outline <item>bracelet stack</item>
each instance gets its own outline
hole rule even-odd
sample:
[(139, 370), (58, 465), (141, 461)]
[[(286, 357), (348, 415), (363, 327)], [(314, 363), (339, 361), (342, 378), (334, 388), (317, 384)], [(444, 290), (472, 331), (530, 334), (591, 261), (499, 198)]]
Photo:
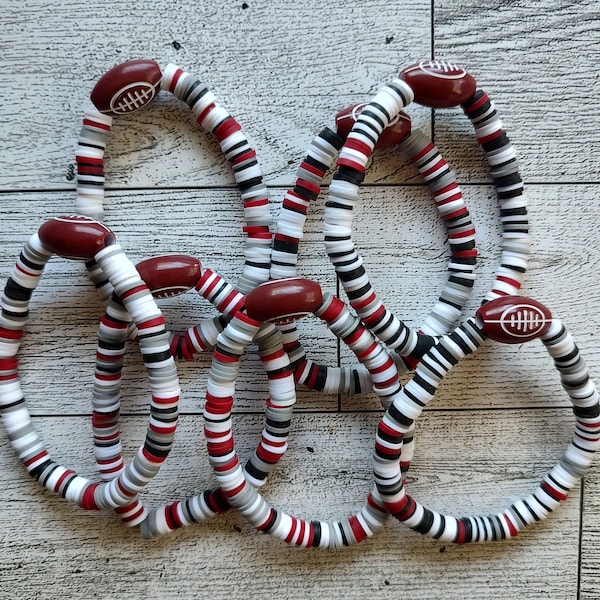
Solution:
[[(43, 223), (25, 244), (3, 290), (0, 317), (0, 417), (10, 443), (29, 474), (45, 489), (87, 510), (116, 512), (125, 526), (139, 527), (142, 537), (152, 539), (235, 509), (256, 529), (292, 546), (331, 549), (358, 544), (382, 529), (390, 515), (413, 530), (446, 543), (488, 542), (511, 538), (554, 511), (587, 472), (600, 445), (600, 401), (581, 352), (564, 324), (537, 300), (519, 295), (530, 254), (529, 217), (516, 155), (491, 99), (462, 67), (445, 61), (422, 61), (408, 67), (366, 102), (344, 109), (335, 116), (335, 130), (325, 127), (313, 138), (275, 217), (257, 157), (238, 122), (221, 106), (206, 85), (174, 64), (162, 69), (155, 61), (142, 59), (120, 64), (101, 77), (91, 94), (92, 108), (86, 111), (78, 139), (76, 215), (55, 217)], [(486, 343), (523, 344), (539, 340), (553, 361), (576, 416), (573, 436), (562, 456), (529, 495), (490, 515), (454, 516), (424, 506), (408, 492), (407, 472), (414, 456), (416, 423), (447, 374)], [(236, 283), (230, 283), (195, 257), (179, 254), (153, 257), (134, 265), (103, 220), (105, 190), (104, 155), (114, 118), (147, 106), (162, 91), (188, 104), (200, 128), (213, 134), (232, 171), (243, 206), (244, 264)], [(99, 481), (55, 461), (35, 428), (19, 377), (19, 354), (30, 316), (30, 301), (52, 256), (83, 262), (99, 296), (100, 315), (92, 396), (92, 440)], [(447, 280), (420, 328), (410, 327), (386, 305), (375, 290), (353, 236), (355, 212), (374, 152), (378, 148), (396, 148), (419, 172), (431, 194), (446, 230), (450, 254)], [(290, 514), (270, 503), (264, 485), (286, 453), (292, 430), (297, 384), (325, 394), (375, 394), (383, 408), (373, 440), (373, 480), (357, 511), (337, 519), (306, 518)], [(475, 224), (455, 175), (433, 142), (413, 127), (407, 109), (413, 102), (435, 109), (462, 109), (472, 126), (495, 189), (502, 235), (499, 264), (475, 314), (463, 315), (474, 286), (477, 257)], [(180, 390), (175, 359), (191, 360), (200, 352), (210, 353), (210, 372), (202, 392), (203, 432), (216, 485), (152, 508), (142, 495), (170, 454), (178, 427)], [(241, 458), (234, 442), (233, 415), (241, 361), (254, 347), (266, 376), (264, 425), (251, 457)], [(141, 355), (150, 387), (149, 418), (144, 439), (130, 463), (123, 456), (120, 423), (123, 369), (128, 345), (133, 338)], [(339, 297), (322, 289), (318, 282), (299, 276), (299, 258), (309, 207), (324, 194), (323, 247), (344, 292)], [(321, 365), (309, 358), (295, 323), (303, 317), (316, 317), (353, 352), (357, 363), (347, 367)], [(218, 316), (202, 319), (182, 333), (169, 332), (157, 301), (193, 290), (215, 307)]]

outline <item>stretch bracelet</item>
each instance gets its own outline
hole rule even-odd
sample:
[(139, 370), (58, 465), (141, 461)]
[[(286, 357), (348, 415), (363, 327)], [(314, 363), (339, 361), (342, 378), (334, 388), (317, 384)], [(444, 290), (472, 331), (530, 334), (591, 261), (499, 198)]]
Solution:
[[(4, 289), (0, 322), (0, 414), (11, 444), (28, 471), (41, 485), (86, 509), (112, 509), (129, 504), (156, 475), (170, 451), (178, 421), (179, 384), (175, 364), (170, 354), (163, 317), (150, 292), (110, 230), (100, 223), (83, 216), (56, 217), (44, 223), (25, 245)], [(96, 483), (53, 460), (33, 425), (19, 380), (17, 355), (29, 314), (30, 299), (41, 278), (45, 265), (53, 254), (76, 260), (95, 260), (123, 301), (137, 328), (140, 347), (151, 391), (150, 417), (144, 442), (131, 462), (112, 481)]]
[[(92, 430), (93, 428), (95, 458), (102, 479), (110, 480), (118, 476), (124, 468), (119, 423), (121, 400), (121, 378), (127, 340), (131, 337), (132, 319), (122, 299), (114, 292), (106, 307), (106, 311), (99, 324), (93, 395)], [(136, 269), (155, 298), (171, 297), (195, 287), (226, 316), (244, 307), (244, 296), (217, 274), (207, 269), (202, 272), (200, 261), (186, 255), (170, 255), (148, 259), (136, 265)], [(226, 511), (227, 505), (217, 490), (205, 492), (202, 498), (189, 500), (191, 515), (198, 515), (199, 510), (211, 511), (210, 516)], [(131, 502), (116, 509), (125, 525), (134, 526), (143, 523), (151, 513), (138, 497)], [(204, 349), (213, 348), (219, 329), (211, 329), (207, 320), (207, 328), (197, 331), (199, 343), (205, 344)], [(259, 352), (273, 344), (270, 340), (274, 326), (258, 338)], [(182, 522), (165, 517), (165, 523)], [(145, 524), (145, 530), (153, 531), (154, 527)], [(153, 515), (149, 523), (157, 523), (157, 518)], [(195, 521), (200, 521), (205, 512), (201, 512)], [(173, 510), (169, 506), (166, 510), (168, 515)]]
[[(150, 103), (160, 90), (167, 91), (189, 105), (201, 128), (212, 133), (219, 143), (222, 151), (232, 168), (235, 180), (243, 202), (244, 218), (243, 230), (246, 235), (244, 254), (245, 265), (235, 287), (245, 293), (269, 278), (271, 239), (270, 227), (272, 221), (266, 187), (254, 150), (250, 145), (239, 124), (217, 101), (214, 95), (205, 84), (175, 65), (169, 64), (163, 71), (155, 61), (143, 59), (119, 64), (101, 77), (92, 91), (91, 100), (95, 107), (85, 112), (76, 154), (77, 174), (76, 212), (101, 220), (103, 216), (104, 188), (104, 153), (114, 117), (140, 109)], [(106, 288), (104, 298), (110, 297), (110, 289)], [(102, 276), (96, 274), (96, 281)], [(93, 263), (89, 268), (94, 272)]]
[[(333, 176), (325, 211), (325, 240), (326, 250), (348, 296), (351, 305), (369, 329), (380, 339), (412, 365), (435, 343), (435, 336), (412, 330), (390, 312), (376, 295), (352, 239), (353, 209), (357, 201), (366, 166), (376, 142), (388, 123), (411, 101), (433, 106), (455, 106), (460, 104), (475, 127), (477, 138), (489, 163), (499, 205), (502, 230), (502, 254), (492, 288), (485, 299), (518, 293), (527, 264), (530, 245), (526, 205), (515, 153), (487, 94), (477, 90), (475, 80), (460, 67), (437, 61), (423, 62), (402, 71), (401, 77), (382, 89), (358, 116), (337, 161), (338, 170)], [(453, 290), (441, 299), (428, 319), (427, 330), (436, 335), (457, 318), (461, 308), (453, 301)], [(421, 171), (427, 174), (427, 165), (434, 167), (431, 175), (435, 177), (435, 166), (439, 161), (436, 152), (425, 148), (412, 156)], [(445, 199), (442, 187), (436, 198), (443, 208)], [(461, 230), (460, 225), (457, 230), (459, 242)], [(463, 250), (457, 249), (457, 259)]]
[[(389, 406), (401, 388), (395, 363), (384, 347), (349, 310), (345, 303), (330, 294), (322, 294), (319, 284), (300, 278), (271, 281), (261, 285), (247, 295), (245, 312), (238, 312), (219, 336), (216, 352), (229, 358), (227, 362), (213, 362), (209, 376), (204, 416), (209, 459), (224, 496), (255, 528), (288, 543), (303, 547), (335, 548), (356, 544), (372, 535), (383, 526), (388, 516), (382, 505), (377, 489), (371, 490), (361, 510), (345, 519), (327, 521), (299, 519), (271, 506), (258, 491), (255, 480), (241, 467), (234, 443), (231, 417), (240, 357), (261, 327), (261, 323), (293, 320), (308, 314), (313, 314), (323, 320), (335, 335), (344, 341), (367, 369), (373, 382), (373, 389), (380, 399), (384, 407)], [(290, 361), (284, 352), (282, 357)], [(406, 450), (410, 451), (409, 439)]]
[[(374, 457), (374, 472), (376, 485), (385, 506), (392, 515), (416, 531), (442, 541), (460, 543), (494, 541), (514, 537), (527, 526), (544, 519), (562, 502), (588, 469), (600, 445), (600, 408), (597, 390), (577, 346), (561, 321), (552, 318), (550, 311), (540, 303), (525, 297), (501, 297), (482, 305), (474, 319), (468, 320), (451, 333), (442, 337), (438, 344), (423, 356), (412, 379), (395, 399), (378, 426)], [(425, 507), (407, 493), (400, 469), (404, 431), (412, 431), (415, 421), (433, 397), (444, 377), (457, 363), (480, 346), (486, 336), (501, 342), (520, 343), (539, 337), (550, 355), (559, 374), (562, 386), (570, 397), (576, 422), (573, 436), (561, 459), (547, 474), (532, 494), (515, 502), (501, 512), (491, 516), (457, 517), (440, 513)]]
[[(259, 487), (265, 483), (268, 476), (286, 451), (293, 409), (296, 397), (293, 371), (283, 348), (281, 334), (273, 324), (262, 324), (253, 339), (258, 347), (258, 356), (267, 375), (268, 395), (266, 403), (265, 422), (258, 445), (244, 467), (245, 476), (252, 486)], [(231, 506), (223, 488), (217, 487), (151, 510), (147, 518), (141, 525), (142, 537), (152, 539), (190, 525), (199, 523), (227, 511)], [(231, 354), (228, 349), (218, 344), (214, 350), (206, 398), (211, 397), (211, 385), (226, 385), (233, 369), (237, 373), (240, 358)], [(210, 453), (222, 457), (231, 453), (233, 441), (226, 435), (227, 423), (223, 422), (213, 428), (206, 440)], [(212, 421), (218, 421), (220, 415), (212, 414)], [(205, 417), (210, 408), (205, 406)]]
[[(429, 325), (441, 312), (437, 307), (440, 302), (451, 303), (456, 312), (454, 319), (437, 325), (434, 331), (439, 334), (449, 331), (468, 299), (473, 286), (476, 259), (475, 230), (456, 178), (437, 148), (419, 131), (411, 131), (410, 117), (401, 111), (395, 123), (388, 125), (377, 142), (378, 147), (398, 147), (416, 164), (429, 187), (448, 232), (451, 255), (448, 280), (438, 302), (420, 330), (428, 332), (433, 328)], [(337, 135), (327, 128), (316, 137), (298, 171), (296, 184), (284, 197), (274, 236), (271, 266), (271, 279), (295, 277), (299, 243), (302, 238), (309, 203), (317, 198), (323, 177), (331, 166), (345, 138), (365, 105), (355, 105), (336, 114)], [(334, 369), (318, 365), (308, 358), (298, 339), (294, 322), (283, 328), (285, 346), (296, 372), (296, 380), (310, 388), (332, 393), (344, 392), (354, 394), (371, 391), (371, 382), (364, 366)], [(398, 367), (403, 373), (407, 371), (407, 365), (398, 361)]]

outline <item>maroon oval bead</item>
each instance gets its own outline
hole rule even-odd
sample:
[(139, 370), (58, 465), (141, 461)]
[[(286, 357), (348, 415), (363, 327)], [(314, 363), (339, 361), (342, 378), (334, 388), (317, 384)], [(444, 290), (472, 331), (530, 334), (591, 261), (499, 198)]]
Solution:
[(116, 116), (132, 112), (141, 108), (149, 103), (155, 96), (158, 91), (160, 82), (162, 78), (162, 72), (158, 63), (149, 59), (137, 59), (120, 64), (112, 68), (100, 78), (92, 90), (90, 98), (95, 107), (101, 112), (112, 116)]
[(476, 311), (476, 316), (483, 331), (490, 339), (505, 343), (523, 343), (543, 336), (548, 330), (552, 321), (552, 315), (549, 309), (541, 303), (531, 298), (520, 296), (505, 296), (486, 302)]
[(164, 298), (178, 295), (195, 287), (201, 276), (201, 262), (196, 258), (181, 254), (174, 254), (149, 258), (137, 264), (136, 268), (141, 278), (146, 284), (155, 298)]
[(444, 108), (457, 106), (464, 103), (473, 97), (477, 87), (475, 79), (463, 68), (450, 62), (441, 60), (423, 60), (402, 70), (399, 75), (411, 88), (414, 93), (414, 101), (419, 104), (434, 108)]
[(93, 219), (83, 216), (74, 215), (55, 217), (45, 222), (40, 228), (38, 232), (39, 237), (44, 247), (53, 253), (68, 259), (83, 260), (90, 260), (102, 249), (116, 242), (114, 233), (103, 224)]
[[(411, 130), (411, 120), (408, 114), (402, 111), (398, 115), (397, 120), (384, 129), (377, 142), (374, 148), (388, 148), (396, 146), (410, 134)], [(336, 125), (336, 131), (342, 138), (346, 139), (358, 117), (368, 103), (359, 103), (346, 108), (338, 112), (335, 117)]]
[(261, 322), (271, 322), (277, 324), (287, 324), (314, 312), (322, 305), (323, 299), (321, 287), (317, 282), (303, 278), (287, 278), (263, 283), (247, 294), (245, 306), (248, 317)]

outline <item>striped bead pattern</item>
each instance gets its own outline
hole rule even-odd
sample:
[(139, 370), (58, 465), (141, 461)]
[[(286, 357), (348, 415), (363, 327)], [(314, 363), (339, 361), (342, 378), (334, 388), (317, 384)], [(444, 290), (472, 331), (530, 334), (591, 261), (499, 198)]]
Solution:
[(170, 92), (189, 105), (201, 128), (211, 132), (219, 143), (222, 151), (231, 166), (243, 203), (245, 224), (243, 230), (247, 235), (244, 253), (245, 261), (244, 269), (236, 285), (242, 293), (246, 293), (260, 283), (268, 280), (269, 274), (271, 247), (271, 234), (270, 229), (272, 222), (267, 191), (257, 159), (255, 150), (251, 147), (238, 122), (221, 106), (217, 103), (214, 95), (207, 86), (175, 65), (170, 64), (164, 70), (160, 88)]
[[(121, 298), (114, 292), (99, 325), (93, 397), (92, 425), (93, 429), (95, 457), (102, 479), (109, 481), (120, 474), (124, 469), (119, 425), (121, 384), (126, 341), (131, 337), (132, 328), (138, 338), (137, 327), (132, 327), (132, 319)], [(168, 516), (175, 508), (173, 504), (162, 509), (162, 517), (153, 509), (151, 519), (143, 527), (144, 535), (152, 537), (159, 534), (157, 528), (163, 533), (167, 523), (179, 523), (169, 530), (194, 522), (198, 522), (225, 510), (225, 505), (219, 490), (205, 492), (200, 496), (179, 502), (177, 511), (182, 511), (184, 505), (188, 507), (185, 513), (190, 515), (188, 519), (181, 518), (174, 521)], [(232, 311), (243, 309), (244, 296), (210, 269), (205, 269), (196, 286), (199, 293), (213, 304), (230, 319)], [(134, 526), (145, 522), (150, 513), (137, 497), (132, 503), (117, 508), (125, 525)], [(218, 331), (208, 331), (213, 320), (207, 320), (203, 329), (195, 327), (189, 343), (207, 342), (203, 349), (211, 348), (216, 344)], [(272, 325), (256, 336), (260, 352), (278, 344), (271, 339), (275, 335), (280, 335)], [(279, 373), (272, 375), (270, 367), (266, 366), (269, 379), (279, 377)], [(171, 335), (169, 346), (172, 355), (174, 339)], [(223, 320), (221, 329), (226, 325)]]
[[(240, 464), (233, 440), (231, 413), (233, 406), (239, 359), (260, 328), (260, 324), (239, 311), (220, 335), (209, 377), (204, 415), (209, 459), (222, 492), (229, 504), (241, 512), (254, 527), (289, 544), (305, 547), (320, 547), (333, 548), (357, 544), (373, 534), (382, 527), (388, 516), (375, 489), (368, 496), (360, 511), (345, 519), (329, 521), (303, 520), (275, 508), (259, 493), (258, 488), (265, 478), (267, 470), (285, 449), (282, 445), (283, 437), (279, 438), (280, 445), (273, 448), (272, 438), (267, 439), (269, 450), (262, 454), (258, 452), (244, 470)], [(373, 383), (373, 387), (384, 407), (389, 406), (400, 393), (402, 388), (394, 361), (383, 346), (341, 300), (330, 294), (324, 294), (322, 305), (313, 313), (325, 322), (332, 332), (345, 342), (368, 371)], [(289, 358), (282, 348), (276, 355), (282, 364), (289, 364)], [(294, 400), (289, 396), (290, 417)], [(288, 423), (287, 419), (283, 424), (286, 438)]]
[(113, 118), (109, 115), (103, 114), (93, 107), (85, 112), (79, 136), (76, 157), (76, 180), (77, 186), (76, 211), (80, 214), (88, 216), (101, 221), (104, 214), (103, 209), (105, 188), (104, 157), (108, 136), (112, 128)]
[(189, 361), (194, 359), (196, 353), (212, 350), (216, 344), (218, 335), (224, 328), (233, 315), (244, 306), (245, 296), (238, 291), (218, 274), (210, 269), (206, 268), (196, 286), (196, 291), (204, 298), (213, 304), (221, 314), (216, 317), (202, 320), (182, 333), (170, 332), (170, 346), (172, 354), (175, 358)]
[[(160, 85), (161, 89), (169, 92), (190, 106), (200, 126), (214, 135), (230, 165), (243, 202), (244, 220), (243, 230), (246, 234), (244, 270), (235, 286), (245, 294), (269, 277), (272, 220), (266, 188), (254, 149), (250, 145), (238, 122), (221, 106), (207, 86), (175, 65), (169, 64), (163, 71)], [(85, 112), (79, 137), (76, 155), (77, 173), (77, 192), (76, 209), (79, 213), (102, 221), (105, 188), (104, 157), (108, 136), (112, 128), (113, 118), (92, 108)]]
[[(417, 166), (429, 186), (448, 231), (452, 257), (449, 267), (450, 276), (440, 298), (420, 330), (426, 333), (439, 335), (450, 330), (455, 323), (472, 290), (476, 257), (474, 226), (455, 177), (435, 146), (426, 140), (424, 135), (418, 131), (413, 133), (399, 146)], [(303, 235), (307, 209), (310, 203), (318, 197), (321, 181), (335, 160), (343, 141), (339, 136), (332, 137), (333, 132), (326, 128), (315, 138), (306, 158), (298, 170), (296, 185), (284, 197), (274, 237), (271, 267), (271, 279), (295, 276), (299, 242)], [(307, 387), (328, 393), (340, 393), (357, 394), (372, 391), (371, 379), (363, 366), (329, 368), (318, 364), (308, 358), (296, 334), (296, 328), (293, 324), (281, 329), (284, 333), (284, 345), (296, 370), (296, 380)], [(407, 371), (407, 365), (396, 359), (397, 366), (403, 373)]]
[(332, 179), (326, 204), (324, 219), (324, 237), (326, 250), (352, 306), (365, 324), (379, 339), (402, 356), (417, 360), (434, 342), (434, 338), (411, 330), (388, 310), (378, 298), (370, 282), (361, 257), (356, 250), (352, 237), (353, 210), (359, 198), (359, 191), (370, 156), (379, 137), (385, 128), (413, 99), (412, 90), (403, 80), (397, 79), (382, 88), (359, 114), (336, 163), (337, 170)]
[[(295, 397), (293, 374), (289, 360), (283, 349), (281, 334), (273, 324), (265, 324), (253, 329), (248, 326), (250, 322), (239, 313), (219, 337), (213, 356), (209, 378), (209, 390), (204, 411), (206, 441), (213, 461), (219, 464), (220, 471), (227, 471), (238, 458), (233, 454), (234, 449), (230, 423), (222, 420), (223, 402), (233, 402), (233, 394), (222, 396), (232, 391), (229, 379), (237, 377), (239, 362), (243, 354), (248, 335), (252, 335), (258, 347), (258, 354), (267, 375), (269, 395), (266, 404), (265, 424), (257, 447), (243, 469), (245, 477), (251, 486), (260, 487), (286, 451)], [(142, 523), (141, 532), (144, 538), (151, 539), (189, 525), (201, 522), (229, 509), (230, 505), (226, 494), (220, 487), (164, 506), (150, 511), (149, 517)], [(243, 342), (236, 341), (236, 328), (244, 330)]]
[(415, 130), (397, 146), (418, 169), (430, 189), (439, 213), (447, 229), (451, 258), (448, 266), (449, 276), (437, 302), (428, 315), (420, 330), (424, 334), (438, 336), (446, 333), (454, 327), (472, 291), (475, 278), (474, 269), (476, 263), (477, 251), (475, 245), (475, 228), (454, 173), (441, 155), (438, 148), (419, 130)]
[(473, 125), (477, 140), (483, 151), (490, 168), (490, 174), (494, 183), (500, 212), (500, 219), (502, 230), (502, 250), (500, 262), (492, 287), (486, 296), (485, 300), (518, 293), (527, 267), (530, 250), (529, 225), (527, 207), (523, 184), (519, 171), (516, 152), (503, 128), (495, 106), (485, 91), (477, 90), (472, 99), (461, 106)]
[(169, 453), (177, 423), (177, 409), (179, 398), (179, 386), (174, 361), (170, 355), (164, 320), (149, 291), (118, 244), (107, 246), (96, 254), (95, 259), (115, 290), (119, 292), (139, 331), (140, 348), (148, 374), (152, 396), (150, 419), (144, 443), (132, 461), (113, 480), (96, 483), (53, 460), (39, 435), (34, 428), (18, 377), (17, 354), (29, 313), (29, 303), (33, 292), (39, 283), (44, 268), (51, 255), (35, 233), (26, 243), (4, 289), (0, 319), (0, 371), (4, 374), (0, 380), (0, 415), (11, 444), (30, 474), (45, 488), (87, 509), (106, 509), (129, 505), (156, 474)]
[[(299, 244), (304, 235), (308, 206), (317, 199), (321, 191), (321, 184), (334, 163), (344, 140), (330, 128), (324, 128), (313, 140), (304, 159), (296, 172), (296, 180), (293, 188), (287, 191), (283, 199), (273, 238), (270, 275), (271, 279), (281, 279), (296, 276)], [(363, 365), (359, 364), (349, 367), (331, 367), (320, 365), (308, 358), (305, 350), (300, 341), (295, 323), (279, 326), (284, 336), (284, 347), (294, 368), (296, 381), (310, 389), (321, 391), (327, 394), (359, 394), (371, 391), (371, 383), (368, 373)]]
[(502, 512), (490, 516), (456, 517), (440, 513), (425, 507), (407, 493), (399, 465), (403, 451), (403, 436), (427, 403), (431, 401), (442, 379), (464, 356), (475, 351), (484, 340), (475, 323), (469, 320), (445, 337), (424, 356), (413, 377), (382, 419), (378, 427), (374, 457), (374, 471), (377, 488), (388, 511), (395, 517), (416, 531), (444, 542), (460, 543), (494, 541), (514, 537), (526, 527), (544, 519), (567, 498), (569, 492), (587, 471), (595, 454), (600, 448), (600, 409), (598, 393), (575, 343), (560, 320), (554, 319), (550, 328), (541, 338), (559, 373), (562, 385), (571, 399), (576, 422), (574, 434), (561, 459), (546, 475), (532, 494), (515, 502)]

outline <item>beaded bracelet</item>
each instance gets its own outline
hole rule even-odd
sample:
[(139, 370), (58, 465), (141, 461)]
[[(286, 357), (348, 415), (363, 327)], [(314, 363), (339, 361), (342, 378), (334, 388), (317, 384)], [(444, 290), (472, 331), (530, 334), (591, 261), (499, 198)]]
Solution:
[[(90, 96), (97, 109), (86, 114), (80, 136), (77, 157), (78, 208), (81, 213), (101, 217), (104, 188), (103, 159), (107, 135), (112, 125), (112, 116), (137, 110), (152, 100), (158, 88), (167, 89), (192, 107), (200, 125), (206, 128), (209, 114), (216, 113), (221, 121), (214, 117), (208, 125), (215, 125), (212, 131), (218, 139), (224, 152), (232, 145), (231, 132), (241, 135), (238, 124), (214, 103), (214, 98), (203, 85), (173, 65), (169, 65), (163, 75), (157, 63), (145, 59), (120, 64), (100, 78)], [(274, 241), (275, 255), (271, 261), (271, 278), (293, 275), (285, 272), (292, 258), (295, 265), (298, 240), (302, 232), (297, 233), (297, 219), (289, 218), (300, 206), (318, 195), (323, 177), (329, 169), (343, 140), (330, 130), (325, 129), (314, 140), (305, 159), (298, 170), (296, 185), (286, 196)], [(286, 332), (286, 348), (295, 353), (294, 362), (300, 362), (297, 379), (305, 385), (331, 393), (356, 393), (370, 389), (366, 372), (359, 367), (349, 369), (320, 367), (308, 359), (292, 328)], [(236, 155), (229, 157), (243, 198), (249, 181), (263, 185), (253, 149), (249, 151), (245, 137), (241, 143), (235, 140)], [(172, 335), (172, 350), (178, 352), (178, 357), (190, 359), (200, 348), (192, 342), (199, 337), (193, 327), (182, 336)], [(264, 226), (257, 232), (255, 224), (245, 229), (258, 235), (262, 243), (267, 239), (266, 214), (261, 210), (259, 222)], [(401, 125), (395, 135), (390, 127), (385, 133), (391, 140), (388, 145), (397, 143), (407, 132)], [(105, 280), (92, 263), (90, 267), (90, 276), (99, 288), (105, 287)], [(262, 188), (251, 197), (260, 196), (259, 206), (262, 210), (266, 205), (266, 189)], [(249, 211), (256, 208), (255, 203), (245, 202), (245, 216), (249, 222)], [(223, 320), (218, 317), (207, 324), (212, 329)], [(290, 197), (294, 206), (290, 212)], [(181, 85), (180, 80), (187, 80), (187, 84)], [(294, 238), (288, 235), (293, 230)], [(249, 175), (245, 169), (252, 169)], [(106, 297), (111, 294), (107, 288)], [(407, 116), (405, 122), (411, 124)], [(434, 193), (438, 190), (432, 186)]]
[[(96, 108), (86, 113), (80, 135), (77, 156), (77, 208), (79, 213), (99, 218), (103, 215), (104, 181), (104, 154), (108, 134), (112, 126), (112, 117), (142, 108), (154, 98), (158, 89), (168, 90), (191, 107), (201, 127), (212, 131), (219, 142), (222, 150), (232, 166), (235, 178), (244, 203), (245, 231), (248, 235), (245, 253), (246, 260), (244, 272), (235, 286), (245, 293), (269, 277), (271, 235), (269, 230), (270, 218), (266, 187), (263, 183), (255, 152), (249, 145), (236, 121), (216, 104), (214, 96), (204, 85), (174, 65), (169, 65), (163, 73), (156, 62), (149, 60), (133, 60), (114, 67), (100, 79), (92, 91), (91, 98)], [(305, 160), (299, 168), (295, 189), (318, 194), (322, 179), (329, 169), (342, 142), (334, 132), (324, 130), (314, 141)], [(204, 320), (183, 334), (171, 333), (171, 349), (176, 357), (191, 360), (195, 352), (205, 350), (214, 343), (203, 334), (207, 331), (221, 331), (227, 316), (223, 315), (212, 319)], [(101, 271), (91, 261), (88, 267), (90, 277), (105, 299), (109, 298), (111, 291)], [(364, 371), (355, 374), (353, 369), (347, 369), (348, 375), (335, 378), (350, 385), (357, 380), (360, 389), (368, 388)], [(301, 349), (296, 335), (288, 334), (288, 346)], [(334, 391), (353, 393), (354, 389), (350, 387)]]
[[(124, 468), (119, 427), (121, 381), (126, 342), (131, 337), (132, 319), (122, 299), (114, 292), (106, 307), (106, 311), (99, 324), (94, 383), (92, 422), (95, 458), (102, 479), (109, 480), (119, 475)], [(170, 297), (194, 287), (226, 316), (242, 308), (244, 303), (244, 296), (227, 283), (217, 274), (207, 269), (202, 272), (201, 265), (198, 260), (186, 255), (170, 255), (152, 258), (137, 264), (136, 269), (155, 298)], [(137, 497), (129, 505), (118, 507), (116, 511), (125, 525), (130, 526), (140, 525), (151, 513)], [(205, 492), (202, 501), (191, 502), (190, 514), (197, 514), (196, 505), (206, 506), (206, 510), (214, 509), (209, 516), (226, 511), (228, 506), (219, 494), (219, 490)], [(199, 333), (198, 341), (207, 349), (215, 346), (218, 329), (207, 327)], [(270, 339), (274, 325), (258, 336), (259, 352), (273, 345)], [(150, 520), (156, 523), (156, 516)], [(165, 519), (168, 524), (172, 519)]]
[[(156, 475), (170, 451), (178, 421), (179, 384), (174, 361), (170, 354), (163, 317), (150, 292), (110, 230), (100, 223), (83, 216), (57, 217), (44, 223), (25, 245), (4, 289), (0, 324), (0, 414), (12, 446), (30, 474), (43, 486), (86, 509), (112, 509), (129, 504)], [(42, 276), (44, 267), (53, 254), (71, 259), (96, 261), (123, 302), (138, 330), (139, 343), (151, 390), (150, 417), (144, 442), (131, 462), (112, 481), (95, 483), (52, 460), (39, 434), (35, 431), (19, 380), (17, 355), (29, 313), (29, 301)]]
[[(461, 192), (454, 175), (436, 147), (420, 132), (411, 130), (410, 117), (401, 111), (395, 122), (387, 126), (375, 145), (381, 147), (398, 147), (416, 164), (430, 189), (448, 232), (452, 258), (448, 268), (450, 275), (438, 302), (451, 303), (459, 313), (466, 303), (473, 285), (476, 253), (474, 238), (475, 230)], [(304, 183), (306, 173), (315, 163), (314, 159), (300, 166), (296, 186), (285, 195), (274, 235), (271, 272), (272, 279), (295, 276), (299, 241), (302, 237), (309, 201), (316, 199), (320, 190), (316, 181), (310, 181), (313, 187)], [(368, 392), (372, 389), (365, 368), (342, 369), (327, 369), (306, 358), (306, 354), (294, 335), (295, 326), (291, 323), (284, 331), (286, 350), (290, 356), (295, 369), (297, 381), (311, 388), (335, 393), (346, 389), (349, 381), (352, 393)], [(327, 147), (330, 166), (334, 160), (333, 150), (339, 151), (341, 144), (340, 140), (346, 137), (365, 105), (355, 105), (336, 114), (337, 142), (333, 148)], [(420, 330), (431, 330), (429, 323), (441, 312), (434, 307)], [(447, 322), (436, 326), (436, 333), (445, 333), (453, 326), (454, 322)], [(322, 142), (315, 148), (310, 148), (308, 157), (313, 156), (326, 145)], [(404, 374), (408, 369), (408, 364), (398, 360), (398, 367)], [(328, 129), (321, 134), (329, 133), (327, 141), (332, 139)], [(325, 173), (322, 168), (319, 172), (321, 180)]]
[[(325, 211), (325, 240), (326, 250), (348, 296), (350, 303), (367, 327), (380, 339), (412, 365), (435, 343), (435, 337), (427, 333), (412, 330), (390, 312), (376, 295), (352, 239), (353, 210), (368, 161), (376, 142), (388, 123), (411, 101), (435, 107), (461, 105), (474, 126), (477, 138), (489, 165), (499, 204), (502, 229), (502, 252), (494, 283), (485, 300), (518, 292), (527, 264), (529, 245), (527, 212), (515, 154), (493, 105), (486, 93), (476, 89), (476, 82), (466, 71), (449, 63), (434, 61), (423, 61), (402, 71), (400, 77), (380, 91), (358, 116), (337, 161), (338, 170), (333, 176)], [(461, 310), (453, 303), (452, 293), (442, 298), (428, 319), (427, 328), (431, 334), (438, 334), (458, 317)], [(427, 150), (415, 153), (414, 158), (425, 172), (430, 158)], [(442, 204), (447, 200), (443, 187), (436, 199)]]
[[(534, 300), (522, 297), (501, 297), (482, 305), (474, 319), (469, 319), (450, 334), (443, 336), (437, 345), (423, 356), (412, 379), (395, 399), (378, 425), (374, 457), (374, 472), (376, 485), (385, 506), (391, 514), (414, 530), (445, 542), (465, 543), (494, 541), (514, 537), (527, 526), (543, 519), (559, 505), (589, 468), (594, 455), (600, 448), (600, 408), (598, 394), (577, 346), (561, 321), (552, 318), (549, 310)], [(574, 434), (562, 458), (546, 475), (533, 493), (493, 516), (457, 517), (446, 515), (424, 507), (407, 493), (401, 472), (403, 431), (411, 430), (423, 409), (433, 398), (442, 380), (452, 367), (482, 344), (486, 336), (501, 342), (519, 343), (539, 337), (553, 360), (562, 384), (572, 403), (576, 422)]]
[[(209, 377), (204, 414), (209, 459), (224, 497), (235, 508), (257, 529), (288, 543), (303, 547), (335, 548), (359, 543), (381, 528), (388, 516), (382, 505), (377, 489), (371, 490), (361, 510), (345, 519), (329, 521), (307, 521), (290, 515), (271, 506), (258, 491), (257, 482), (247, 470), (241, 467), (233, 439), (231, 415), (240, 358), (265, 321), (279, 323), (296, 319), (307, 314), (313, 314), (323, 320), (335, 335), (345, 342), (367, 369), (373, 382), (373, 390), (386, 408), (401, 389), (396, 364), (384, 347), (349, 310), (343, 302), (330, 294), (323, 294), (318, 283), (298, 278), (266, 282), (247, 295), (245, 310), (237, 313), (218, 337), (218, 342)], [(407, 451), (410, 452), (411, 440), (407, 440)], [(289, 360), (286, 354), (282, 352), (282, 359)]]
[[(200, 127), (211, 132), (220, 144), (221, 149), (231, 166), (243, 203), (246, 239), (244, 252), (245, 260), (244, 269), (235, 286), (244, 293), (269, 278), (271, 236), (270, 227), (272, 221), (266, 187), (256, 157), (256, 152), (250, 145), (239, 124), (225, 109), (218, 104), (214, 95), (205, 84), (175, 65), (170, 64), (163, 70), (152, 60), (131, 60), (113, 68), (100, 78), (90, 95), (95, 108), (86, 111), (80, 133), (76, 157), (77, 169), (77, 212), (98, 219), (103, 218), (104, 182), (104, 153), (114, 116), (130, 113), (147, 105), (160, 90), (167, 91), (189, 105)], [(110, 290), (106, 290), (104, 298), (110, 297)]]

